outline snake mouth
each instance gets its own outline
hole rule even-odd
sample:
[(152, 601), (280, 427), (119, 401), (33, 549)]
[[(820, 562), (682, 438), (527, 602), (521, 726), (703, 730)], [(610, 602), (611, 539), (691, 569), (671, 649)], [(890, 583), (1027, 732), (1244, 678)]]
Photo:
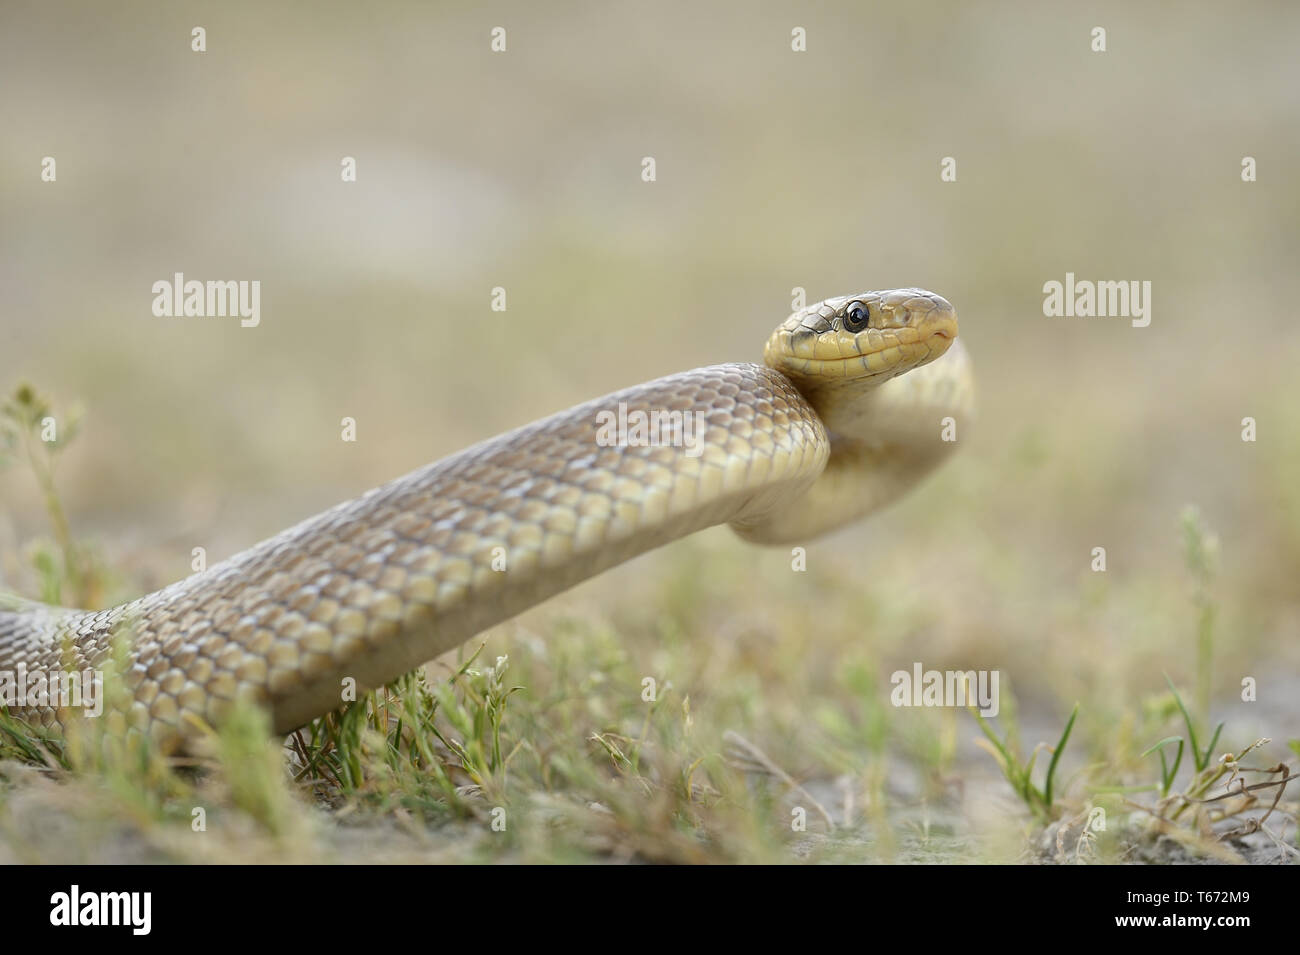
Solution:
[(888, 334), (877, 334), (860, 338), (841, 357), (803, 358), (791, 355), (781, 356), (777, 366), (786, 373), (802, 379), (883, 380), (933, 361), (945, 353), (957, 336), (957, 324), (955, 318), (944, 316), (931, 319), (919, 325), (888, 330)]

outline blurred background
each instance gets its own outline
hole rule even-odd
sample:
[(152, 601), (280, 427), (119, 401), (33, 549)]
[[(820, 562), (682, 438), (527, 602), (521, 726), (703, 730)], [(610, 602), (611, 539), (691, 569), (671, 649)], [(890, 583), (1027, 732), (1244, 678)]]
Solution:
[[(75, 532), (96, 541), (125, 598), (186, 575), (195, 545), (217, 560), (326, 507), (471, 443), (620, 387), (704, 364), (755, 359), (799, 286), (809, 298), (917, 284), (952, 300), (980, 382), (980, 419), (946, 469), (893, 511), (812, 546), (807, 575), (790, 574), (788, 553), (751, 548), (719, 528), (587, 583), (538, 613), (581, 612), (634, 621), (662, 613), (683, 586), (701, 591), (677, 621), (692, 645), (752, 644), (752, 653), (711, 658), (696, 671), (693, 701), (734, 680), (763, 695), (774, 645), (798, 647), (790, 717), (831, 691), (846, 660), (861, 660), (885, 699), (891, 670), (925, 666), (999, 668), (1014, 687), (1026, 723), (1054, 735), (1075, 700), (1087, 700), (1080, 738), (1111, 734), (1144, 695), (1195, 682), (1196, 586), (1179, 525), (1188, 504), (1218, 540), (1218, 565), (1207, 585), (1217, 608), (1212, 681), (1215, 716), (1230, 720), (1239, 737), (1296, 735), (1300, 704), (1300, 342), (1292, 305), (1299, 291), (1300, 9), (1291, 4), (1104, 3), (1054, 10), (1033, 2), (899, 5), (740, 3), (51, 4), (5, 0), (0, 30), (0, 389), (31, 381), (63, 407), (80, 401), (88, 415), (57, 476)], [(154, 317), (152, 285), (172, 277), (261, 281), (261, 324)], [(1077, 278), (1152, 282), (1152, 322), (1043, 316), (1043, 284)], [(47, 531), (31, 476), (14, 467), (0, 474), (0, 587), (31, 593), (23, 542)], [(1259, 680), (1259, 702), (1238, 701), (1243, 677)], [(359, 422), (356, 444), (338, 440), (344, 415)], [(42, 157), (57, 159), (57, 183), (41, 182)], [(489, 50), (494, 26), (506, 27), (507, 52)], [(339, 180), (344, 156), (356, 157), (357, 182)], [(207, 52), (190, 51), (192, 27), (205, 27)], [(1091, 571), (1092, 548), (1106, 547), (1107, 572)], [(508, 311), (490, 310), (493, 287), (506, 288)], [(1258, 441), (1241, 441), (1243, 417), (1257, 419)], [(940, 181), (942, 158), (956, 158), (957, 181)], [(1244, 156), (1257, 160), (1258, 182), (1241, 181)], [(807, 52), (791, 52), (793, 28), (806, 29)], [(645, 156), (655, 157), (657, 182), (640, 179)], [(1096, 26), (1106, 28), (1106, 53), (1091, 50)], [(900, 734), (923, 714), (894, 713)]]

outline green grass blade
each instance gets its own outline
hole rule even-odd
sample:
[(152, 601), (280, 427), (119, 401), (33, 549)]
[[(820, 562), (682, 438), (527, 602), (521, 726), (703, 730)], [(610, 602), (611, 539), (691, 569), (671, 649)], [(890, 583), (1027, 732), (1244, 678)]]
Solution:
[(1044, 790), (1044, 800), (1046, 804), (1046, 808), (1050, 811), (1052, 803), (1054, 777), (1060, 757), (1067, 743), (1079, 711), (1079, 704), (1076, 703), (1059, 741), (1053, 752), (1049, 765)]

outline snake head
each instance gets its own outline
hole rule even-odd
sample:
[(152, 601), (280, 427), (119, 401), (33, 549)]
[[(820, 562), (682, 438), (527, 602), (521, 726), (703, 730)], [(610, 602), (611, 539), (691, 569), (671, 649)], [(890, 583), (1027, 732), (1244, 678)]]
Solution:
[(842, 386), (850, 383), (872, 386), (936, 359), (948, 349), (957, 334), (957, 317), (954, 307), (939, 295), (910, 287), (828, 299), (791, 314), (772, 334), (764, 349), (765, 363), (806, 387)]

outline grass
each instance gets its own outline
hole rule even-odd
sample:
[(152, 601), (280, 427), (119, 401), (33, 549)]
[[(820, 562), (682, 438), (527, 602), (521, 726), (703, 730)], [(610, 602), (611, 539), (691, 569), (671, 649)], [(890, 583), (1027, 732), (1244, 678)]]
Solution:
[(39, 598), (46, 603), (91, 606), (103, 597), (101, 574), (91, 551), (74, 540), (55, 482), (56, 468), (62, 453), (75, 438), (80, 428), (82, 413), (77, 407), (56, 416), (50, 403), (28, 384), (19, 386), (0, 407), (0, 469), (19, 461), (25, 464), (35, 478), (54, 538), (32, 542), (28, 557), (40, 580)]
[[(1026, 707), (1003, 683), (999, 724), (957, 709), (896, 709), (889, 704), (887, 659), (917, 655), (935, 620), (933, 607), (900, 599), (888, 580), (864, 589), (853, 577), (802, 578), (783, 559), (762, 566), (728, 560), (733, 543), (719, 536), (681, 542), (623, 611), (567, 604), (541, 609), (280, 739), (271, 737), (263, 713), (243, 706), (221, 727), (209, 728), (185, 758), (165, 758), (141, 738), (113, 732), (111, 720), (81, 721), (60, 738), (0, 716), (0, 859), (58, 861), (623, 861), (779, 863), (813, 862), (1291, 860), (1297, 857), (1288, 761), (1261, 758), (1272, 742), (1249, 739), (1216, 756), (1225, 721), (1206, 736), (1198, 729), (1216, 650), (1215, 544), (1203, 518), (1189, 510), (1181, 519), (1195, 626), (1186, 668), (1196, 682), (1198, 704), (1190, 710), (1173, 682), (1113, 714), (1101, 693), (1084, 694), (1044, 742), (1021, 757)], [(93, 594), (111, 580), (67, 527), (53, 477), (59, 452), (37, 440), (50, 406), (31, 389), (21, 389), (3, 411), (10, 461), (26, 461), (46, 502), (54, 537), (27, 552), (39, 595)], [(777, 617), (737, 615), (733, 598), (748, 583), (776, 595)], [(57, 825), (64, 837), (40, 847), (33, 834)], [(1031, 715), (1043, 727), (1055, 705), (1036, 702)], [(805, 626), (808, 607), (819, 607), (817, 629)], [(109, 670), (126, 665), (121, 643)]]
[[(1059, 762), (1079, 714), (1079, 705), (1076, 703), (1056, 745), (1050, 748), (1041, 744), (1035, 748), (1026, 762), (1019, 756), (1013, 730), (1009, 731), (1005, 738), (999, 738), (990, 726), (989, 721), (972, 706), (971, 711), (986, 738), (976, 742), (994, 757), (1008, 782), (1023, 802), (1042, 821), (1051, 820), (1059, 811), (1053, 792)], [(1051, 754), (1042, 788), (1033, 782), (1033, 771), (1038, 755), (1046, 747)]]

